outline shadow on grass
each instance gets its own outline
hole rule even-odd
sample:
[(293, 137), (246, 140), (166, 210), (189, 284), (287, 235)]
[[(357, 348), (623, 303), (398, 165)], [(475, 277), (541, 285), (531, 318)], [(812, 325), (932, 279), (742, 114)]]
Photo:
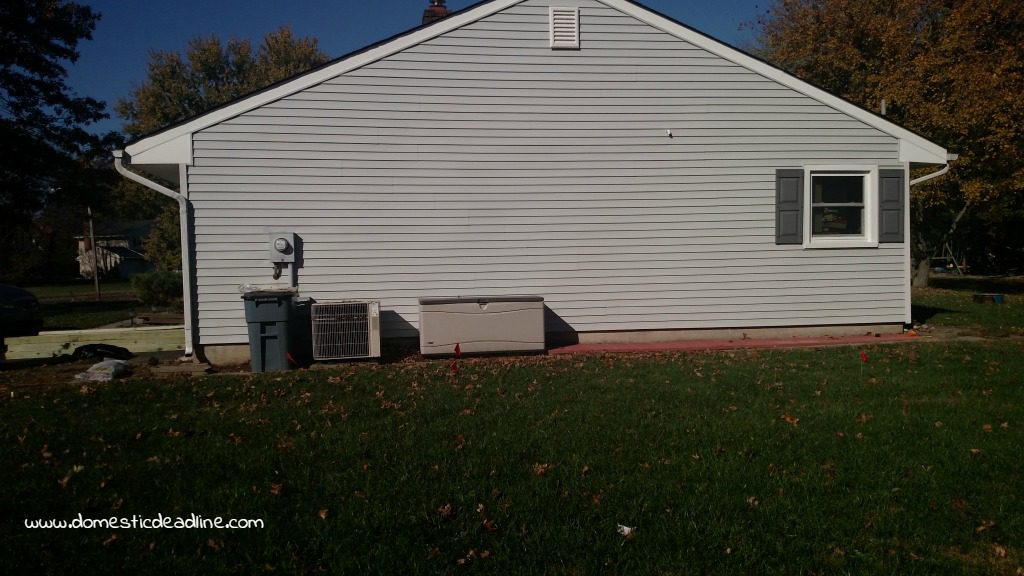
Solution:
[(911, 309), (911, 316), (914, 321), (922, 324), (926, 323), (933, 317), (940, 314), (959, 314), (960, 311), (937, 307), (916, 304), (912, 304)]
[(933, 275), (928, 279), (930, 287), (963, 291), (1009, 293), (1014, 294), (1024, 293), (1024, 277), (1018, 276), (987, 277), (979, 276)]

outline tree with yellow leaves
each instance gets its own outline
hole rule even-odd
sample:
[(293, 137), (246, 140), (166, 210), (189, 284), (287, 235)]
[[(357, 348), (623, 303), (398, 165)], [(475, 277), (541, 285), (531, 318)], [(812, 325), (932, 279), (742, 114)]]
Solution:
[(757, 22), (759, 55), (797, 76), (867, 109), (880, 112), (880, 102), (887, 102), (886, 118), (927, 137), (960, 156), (947, 176), (915, 187), (912, 192), (912, 234), (914, 257), (921, 263), (916, 281), (927, 271), (928, 257), (953, 235), (978, 266), (1003, 270), (1024, 265), (1024, 32), (1024, 3), (1019, 0), (776, 0)]

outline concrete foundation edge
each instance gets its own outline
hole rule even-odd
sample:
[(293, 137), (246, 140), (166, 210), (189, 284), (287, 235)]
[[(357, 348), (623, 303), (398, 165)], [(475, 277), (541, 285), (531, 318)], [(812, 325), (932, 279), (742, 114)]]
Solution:
[(790, 338), (829, 337), (843, 337), (882, 334), (901, 334), (905, 328), (901, 322), (891, 324), (871, 324), (783, 327), (708, 329), (657, 330), (647, 331), (570, 332), (547, 334), (547, 347), (577, 344), (623, 344), (705, 340), (781, 339)]
[[(886, 324), (869, 324), (757, 328), (666, 330), (643, 331), (571, 332), (549, 333), (545, 336), (548, 347), (576, 344), (600, 344), (645, 343), (702, 340), (782, 339), (789, 338), (861, 336), (879, 334), (901, 334), (905, 325), (901, 323)], [(199, 347), (201, 357), (214, 366), (226, 366), (250, 363), (249, 344), (218, 344)], [(409, 348), (410, 338), (384, 339), (381, 347), (387, 349), (393, 343), (400, 343), (403, 349)]]

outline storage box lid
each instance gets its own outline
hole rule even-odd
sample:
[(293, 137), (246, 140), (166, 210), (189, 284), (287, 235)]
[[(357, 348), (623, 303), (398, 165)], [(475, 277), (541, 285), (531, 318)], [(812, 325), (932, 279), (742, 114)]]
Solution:
[(500, 295), (498, 296), (468, 296), (446, 297), (425, 297), (418, 300), (421, 305), (435, 305), (446, 304), (469, 303), (510, 302), (544, 302), (544, 297), (536, 295)]

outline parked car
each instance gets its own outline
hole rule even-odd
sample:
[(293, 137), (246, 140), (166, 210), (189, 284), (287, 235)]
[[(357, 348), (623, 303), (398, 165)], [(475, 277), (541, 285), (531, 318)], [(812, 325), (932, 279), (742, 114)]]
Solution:
[(0, 339), (5, 337), (32, 336), (39, 334), (43, 322), (38, 301), (32, 293), (24, 289), (13, 286), (0, 284)]

